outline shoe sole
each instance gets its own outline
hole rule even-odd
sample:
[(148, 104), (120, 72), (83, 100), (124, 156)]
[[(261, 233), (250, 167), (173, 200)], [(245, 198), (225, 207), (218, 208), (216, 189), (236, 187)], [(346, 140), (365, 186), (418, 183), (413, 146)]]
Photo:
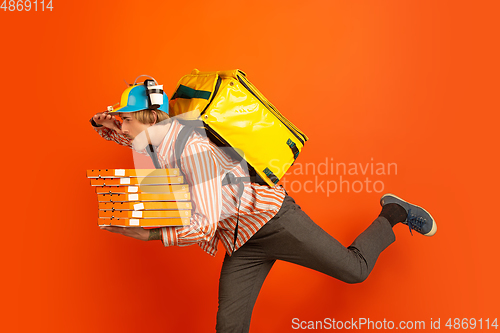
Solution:
[(429, 215), (433, 222), (433, 225), (431, 229), (428, 233), (422, 235), (430, 237), (434, 235), (437, 231), (437, 224), (436, 224), (434, 219), (430, 213), (423, 208), (417, 205), (413, 204), (410, 203), (393, 194), (388, 193), (388, 194), (383, 195), (380, 200), (381, 203), (381, 205), (384, 198), (390, 196), (395, 198), (401, 201), (414, 206), (418, 207), (424, 211)]

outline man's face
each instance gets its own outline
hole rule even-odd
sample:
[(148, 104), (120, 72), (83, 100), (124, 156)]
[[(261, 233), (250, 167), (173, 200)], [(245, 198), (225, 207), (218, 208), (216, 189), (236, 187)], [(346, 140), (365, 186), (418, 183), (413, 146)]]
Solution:
[(128, 138), (132, 140), (134, 139), (142, 132), (147, 128), (152, 126), (148, 124), (144, 124), (140, 122), (129, 113), (120, 113), (120, 117), (122, 118), (122, 130), (123, 134), (127, 136)]

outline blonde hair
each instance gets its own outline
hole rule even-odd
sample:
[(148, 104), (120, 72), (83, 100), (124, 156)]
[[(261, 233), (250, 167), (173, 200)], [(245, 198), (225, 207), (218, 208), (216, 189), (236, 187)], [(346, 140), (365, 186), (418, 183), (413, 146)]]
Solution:
[(167, 113), (160, 110), (155, 110), (156, 114), (156, 118), (152, 110), (144, 110), (133, 112), (131, 112), (131, 116), (138, 120), (140, 122), (144, 124), (159, 123), (167, 119), (169, 119), (169, 115)]

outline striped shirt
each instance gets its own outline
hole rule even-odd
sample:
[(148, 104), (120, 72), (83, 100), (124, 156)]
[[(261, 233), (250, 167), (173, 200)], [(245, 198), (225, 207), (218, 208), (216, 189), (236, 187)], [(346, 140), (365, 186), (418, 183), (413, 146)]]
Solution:
[[(217, 252), (217, 246), (220, 239), (227, 253), (231, 254), (234, 242), (234, 231), (239, 214), (237, 241), (235, 251), (248, 240), (278, 212), (285, 197), (285, 191), (282, 186), (270, 187), (249, 182), (245, 182), (239, 210), (238, 205), (237, 188), (243, 184), (222, 186), (222, 180), (229, 170), (237, 177), (247, 176), (241, 164), (228, 157), (224, 152), (207, 138), (194, 132), (189, 138), (181, 157), (181, 168), (190, 187), (190, 191), (193, 204), (193, 212), (189, 226), (179, 227), (162, 227), (162, 235), (164, 246), (186, 246), (197, 244), (210, 255), (215, 256)], [(183, 126), (178, 121), (173, 120), (169, 129), (160, 145), (156, 148), (159, 162), (162, 168), (176, 168), (174, 150), (175, 142), (179, 133)], [(106, 140), (114, 141), (125, 146), (132, 147), (131, 140), (113, 130), (103, 127), (93, 128)], [(117, 127), (122, 125), (117, 121)]]

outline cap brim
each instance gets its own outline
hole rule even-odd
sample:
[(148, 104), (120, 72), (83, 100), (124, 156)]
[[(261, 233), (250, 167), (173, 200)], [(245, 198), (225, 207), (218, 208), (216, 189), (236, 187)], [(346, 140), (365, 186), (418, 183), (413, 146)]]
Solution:
[(125, 107), (120, 107), (111, 111), (110, 112), (110, 113), (125, 112), (133, 112), (140, 111), (142, 110), (137, 110), (134, 108), (127, 106), (123, 106)]

